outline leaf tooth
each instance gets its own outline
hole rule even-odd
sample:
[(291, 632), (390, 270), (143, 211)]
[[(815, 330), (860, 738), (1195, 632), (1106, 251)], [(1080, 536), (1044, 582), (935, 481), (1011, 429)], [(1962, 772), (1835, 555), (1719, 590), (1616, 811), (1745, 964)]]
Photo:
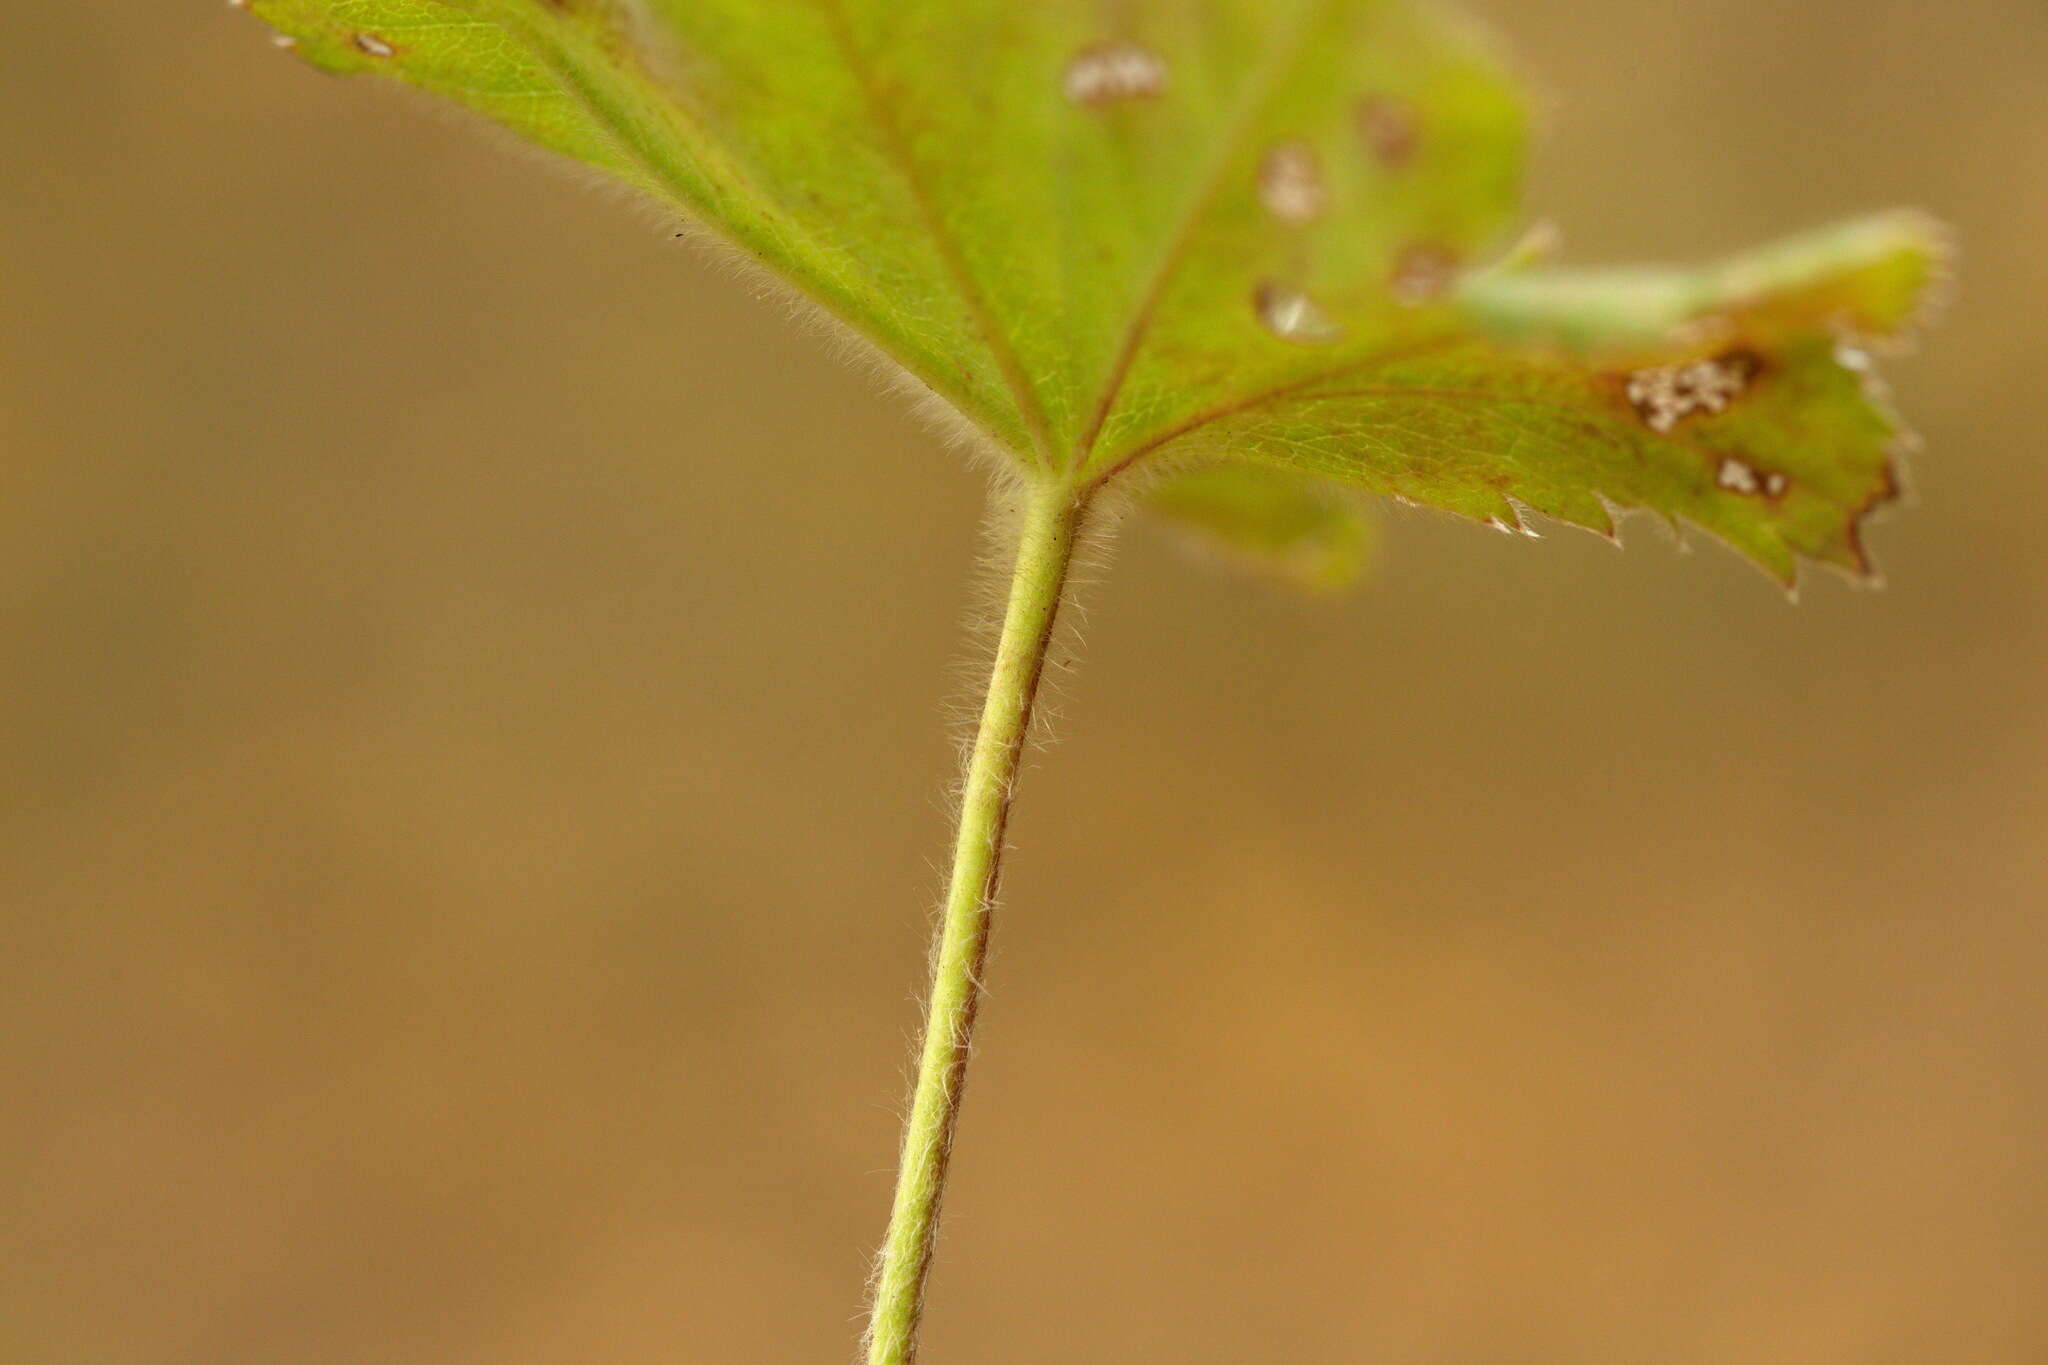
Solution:
[(1534, 509), (1528, 504), (1509, 495), (1507, 501), (1515, 513), (1513, 528), (1517, 534), (1530, 539), (1543, 539), (1542, 533), (1530, 525), (1530, 518), (1534, 513)]

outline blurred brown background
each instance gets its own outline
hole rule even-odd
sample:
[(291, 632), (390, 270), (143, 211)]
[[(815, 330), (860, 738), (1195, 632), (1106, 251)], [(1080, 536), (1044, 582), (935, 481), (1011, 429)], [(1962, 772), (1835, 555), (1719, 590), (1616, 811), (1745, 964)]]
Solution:
[[(944, 731), (982, 485), (898, 406), (643, 215), (408, 99), (312, 75), (214, 5), (7, 4), (0, 133), (0, 1359), (25, 1365), (484, 1365), (845, 1360), (884, 1205), (951, 754)], [(1566, 531), (1529, 545), (1419, 512), (1389, 516), (1378, 577), (1355, 599), (1312, 605), (1212, 570), (1133, 525), (1099, 586), (1058, 749), (1029, 777), (928, 1343), (931, 1361), (2022, 1365), (2048, 1359), (2047, 597), (2048, 11), (2036, 0), (1729, 0), (1705, 6), (1498, 0), (1487, 6), (1557, 97), (1533, 206), (1566, 222), (1577, 259), (1713, 252), (1849, 211), (1908, 201), (1955, 220), (1968, 246), (1963, 302), (1895, 386), (1928, 438), (1915, 507), (1874, 535), (1893, 586), (1873, 596), (1820, 576), (1797, 609), (1718, 548), (1680, 557), (1640, 523), (1626, 556)]]

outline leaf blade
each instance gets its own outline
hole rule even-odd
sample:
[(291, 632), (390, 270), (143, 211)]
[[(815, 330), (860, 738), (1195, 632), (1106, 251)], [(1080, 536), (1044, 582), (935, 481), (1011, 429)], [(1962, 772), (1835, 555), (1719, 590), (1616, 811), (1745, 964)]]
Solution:
[[(1787, 581), (1802, 557), (1867, 573), (1861, 521), (1895, 493), (1900, 430), (1836, 336), (1900, 333), (1940, 272), (1940, 246), (1926, 219), (1881, 215), (1692, 269), (1542, 270), (1514, 257), (1481, 269), (1516, 210), (1529, 121), (1523, 97), (1489, 42), (1411, 0), (1134, 0), (1106, 9), (1087, 0), (793, 0), (765, 10), (754, 0), (249, 0), (318, 66), (393, 77), (469, 105), (541, 144), (657, 195), (845, 322), (943, 398), (1015, 462), (1092, 486), (1154, 459), (1257, 462), (1297, 480), (1333, 479), (1514, 528), (1526, 509), (1611, 532), (1610, 507), (1641, 507), (1707, 527)], [(1276, 510), (1268, 489), (1213, 478), (1189, 512), (1255, 540)]]
[(1899, 494), (1897, 455), (1906, 434), (1827, 338), (1813, 337), (1773, 359), (1721, 413), (1695, 412), (1665, 433), (1647, 426), (1626, 393), (1635, 371), (1593, 368), (1557, 356), (1505, 354), (1478, 342), (1388, 359), (1383, 365), (1277, 393), (1271, 401), (1216, 414), (1161, 448), (1254, 459), (1352, 482), (1391, 498), (1441, 508), (1505, 530), (1526, 529), (1525, 509), (1611, 537), (1617, 510), (1646, 510), (1711, 531), (1790, 587), (1802, 556), (1867, 578), (1874, 571), (1861, 536), (1865, 519)]
[(1366, 568), (1373, 543), (1372, 525), (1361, 492), (1344, 484), (1278, 466), (1226, 460), (1169, 474), (1146, 493), (1146, 506), (1197, 545), (1310, 593), (1329, 594), (1354, 585)]

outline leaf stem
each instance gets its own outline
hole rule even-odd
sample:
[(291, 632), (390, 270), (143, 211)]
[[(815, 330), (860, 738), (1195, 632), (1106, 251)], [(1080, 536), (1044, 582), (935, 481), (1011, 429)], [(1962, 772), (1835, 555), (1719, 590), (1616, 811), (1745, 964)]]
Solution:
[(935, 952), (924, 1036), (901, 1155), (892, 1213), (877, 1268), (867, 1340), (867, 1365), (912, 1365), (978, 1007), (1005, 832), (1019, 764), (1047, 652), (1069, 575), (1084, 502), (1069, 485), (1048, 479), (1031, 486), (1017, 537), (1007, 605), (983, 709), (968, 762), (949, 879)]

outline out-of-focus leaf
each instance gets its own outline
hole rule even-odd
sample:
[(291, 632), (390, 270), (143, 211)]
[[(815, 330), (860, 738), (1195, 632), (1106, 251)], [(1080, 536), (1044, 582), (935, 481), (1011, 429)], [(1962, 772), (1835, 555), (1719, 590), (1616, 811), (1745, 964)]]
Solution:
[(1901, 211), (1854, 220), (1793, 237), (1707, 266), (1580, 269), (1499, 268), (1473, 272), (1460, 282), (1456, 299), (1479, 329), (1503, 342), (1554, 346), (1579, 352), (1619, 354), (1636, 347), (1654, 352), (1691, 333), (1694, 342), (1774, 346), (1819, 332), (1878, 339), (1896, 337), (1914, 325), (1945, 265), (1946, 235), (1938, 224), (1918, 213)]
[(1200, 542), (1306, 590), (1328, 592), (1352, 585), (1366, 566), (1372, 543), (1372, 523), (1359, 491), (1334, 481), (1278, 467), (1239, 462), (1227, 462), (1174, 473), (1148, 492), (1149, 507)]
[(1415, 0), (550, 0), (247, 0), (315, 65), (399, 79), (462, 102), (533, 140), (653, 194), (831, 312), (942, 396), (1023, 470), (1088, 488), (1152, 459), (1215, 455), (1285, 467), (1517, 527), (1524, 507), (1605, 530), (1609, 503), (1698, 522), (1788, 579), (1801, 555), (1861, 569), (1860, 519), (1893, 491), (1894, 427), (1835, 352), (1838, 329), (1885, 333), (1910, 312), (1932, 257), (1923, 225), (1892, 218), (1797, 240), (1706, 271), (1567, 274), (1492, 264), (1517, 205), (1526, 123), (1521, 97), (1483, 41)]

